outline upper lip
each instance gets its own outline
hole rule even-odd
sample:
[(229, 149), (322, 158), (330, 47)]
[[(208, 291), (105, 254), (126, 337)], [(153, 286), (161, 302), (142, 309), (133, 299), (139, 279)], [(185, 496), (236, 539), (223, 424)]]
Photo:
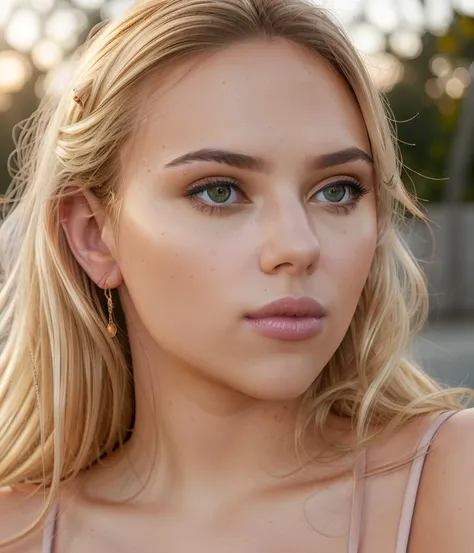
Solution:
[(270, 303), (252, 312), (247, 316), (250, 318), (261, 318), (282, 316), (283, 317), (310, 317), (321, 318), (325, 315), (325, 311), (321, 304), (315, 299), (308, 297), (295, 298), (289, 297), (285, 297)]

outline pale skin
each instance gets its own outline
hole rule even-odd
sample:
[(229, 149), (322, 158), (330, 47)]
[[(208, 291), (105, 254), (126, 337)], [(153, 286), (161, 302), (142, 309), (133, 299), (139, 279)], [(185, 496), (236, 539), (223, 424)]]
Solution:
[[(148, 79), (142, 89), (143, 115), (137, 135), (122, 154), (122, 208), (117, 230), (92, 192), (81, 192), (62, 206), (62, 223), (71, 251), (92, 280), (102, 287), (118, 288), (126, 315), (132, 350), (137, 409), (134, 435), (126, 445), (127, 457), (90, 470), (63, 491), (57, 551), (61, 553), (98, 552), (302, 552), (346, 553), (351, 501), (353, 454), (336, 463), (316, 463), (284, 479), (281, 475), (298, 467), (298, 461), (291, 447), (297, 403), (336, 351), (350, 323), (372, 263), (377, 239), (376, 185), (365, 123), (343, 80), (310, 52), (282, 40), (242, 43), (201, 58), (186, 61)], [(469, 411), (452, 418), (439, 434), (425, 468), (410, 546), (410, 553), (463, 553), (474, 536), (467, 506), (473, 494), (466, 485), (474, 475), (474, 419)], [(263, 337), (247, 324), (246, 313), (284, 296), (316, 298), (327, 311), (321, 331), (311, 339), (289, 342)], [(367, 481), (362, 553), (392, 552), (394, 548), (408, 468)], [(422, 417), (368, 452), (369, 468), (408, 456), (431, 419)], [(0, 539), (21, 530), (38, 508), (37, 502), (19, 512), (25, 494), (19, 489), (0, 500)], [(208, 159), (179, 163), (179, 157), (201, 150), (217, 149), (259, 159), (243, 168)], [(330, 432), (345, 442), (355, 438), (347, 422), (333, 418)], [(11, 553), (40, 551), (40, 534), (6, 550)], [(312, 452), (320, 449), (318, 437), (308, 432), (307, 446)], [(189, 197), (189, 190), (204, 183), (216, 187)], [(128, 504), (111, 504), (137, 494)]]

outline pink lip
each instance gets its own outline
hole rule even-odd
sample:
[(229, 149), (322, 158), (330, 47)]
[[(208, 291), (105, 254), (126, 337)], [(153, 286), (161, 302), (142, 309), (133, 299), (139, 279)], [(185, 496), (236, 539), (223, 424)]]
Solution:
[(266, 305), (247, 316), (246, 319), (255, 329), (265, 336), (282, 340), (302, 340), (310, 338), (314, 336), (321, 331), (325, 314), (325, 311), (321, 304), (312, 298), (283, 298)]

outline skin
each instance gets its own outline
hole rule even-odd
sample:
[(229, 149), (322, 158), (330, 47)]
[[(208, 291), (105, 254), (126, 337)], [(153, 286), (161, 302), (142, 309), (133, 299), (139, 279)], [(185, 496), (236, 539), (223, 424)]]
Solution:
[[(117, 230), (91, 191), (80, 193), (62, 206), (62, 224), (72, 251), (90, 278), (100, 285), (119, 289), (131, 340), (137, 403), (135, 430), (123, 457), (116, 457), (80, 476), (63, 494), (58, 550), (73, 553), (81, 551), (154, 551), (156, 542), (167, 552), (278, 552), (283, 551), (345, 553), (351, 506), (353, 454), (333, 463), (314, 463), (284, 479), (281, 475), (300, 466), (292, 446), (296, 413), (302, 395), (318, 377), (341, 342), (352, 319), (372, 263), (377, 237), (376, 186), (365, 123), (344, 82), (326, 64), (303, 48), (281, 40), (247, 42), (198, 59), (186, 61), (148, 79), (142, 89), (143, 105), (140, 129), (122, 154), (122, 208)], [(474, 473), (463, 448), (455, 440), (474, 425), (470, 412), (453, 418), (442, 431), (426, 468), (411, 548), (418, 553), (462, 552), (468, 530), (462, 474)], [(250, 326), (244, 316), (267, 303), (285, 296), (316, 298), (326, 310), (321, 332), (309, 340), (288, 343), (262, 336)], [(394, 550), (408, 467), (391, 474), (371, 478), (366, 485), (364, 553)], [(404, 458), (415, 446), (430, 420), (422, 416), (368, 453), (369, 468)], [(215, 147), (262, 159), (260, 167), (244, 169), (204, 160), (166, 166), (189, 152)], [(236, 205), (211, 213), (203, 207), (210, 200), (204, 191), (191, 200), (189, 189), (209, 178), (230, 181), (242, 191), (230, 197)], [(337, 208), (322, 192), (334, 183), (351, 183), (356, 179), (366, 192), (351, 208)], [(331, 417), (328, 431), (342, 441), (354, 440), (354, 433), (345, 421)], [(326, 155), (356, 148), (367, 155), (328, 167)], [(440, 486), (449, 497), (458, 519), (434, 507)], [(450, 458), (457, 459), (457, 495), (438, 471), (450, 472)], [(451, 546), (439, 550), (440, 531), (449, 521), (455, 534), (443, 540)], [(305, 443), (311, 452), (321, 451), (317, 434), (308, 432)], [(38, 551), (39, 537), (35, 537), (15, 551)], [(26, 522), (9, 515), (7, 536)], [(441, 521), (427, 538), (428, 518)], [(11, 495), (9, 513), (20, 501), (16, 492)], [(134, 494), (126, 505), (111, 505)]]
[[(71, 249), (89, 276), (100, 285), (119, 287), (129, 329), (137, 389), (137, 416), (134, 436), (128, 449), (133, 459), (144, 456), (145, 443), (159, 446), (160, 466), (153, 472), (157, 490), (171, 489), (169, 501), (183, 503), (196, 495), (195, 482), (199, 482), (199, 495), (224, 496), (255, 488), (255, 477), (267, 482), (266, 469), (289, 470), (295, 468), (294, 455), (281, 457), (274, 442), (288, 439), (294, 432), (295, 411), (302, 395), (320, 374), (342, 340), (350, 324), (373, 259), (377, 235), (375, 188), (369, 143), (363, 119), (342, 80), (320, 60), (301, 47), (280, 41), (241, 44), (202, 58), (190, 60), (150, 79), (143, 88), (142, 125), (122, 157), (123, 172), (122, 207), (117, 231), (91, 193), (65, 207), (62, 221)], [(245, 315), (283, 296), (315, 298), (327, 311), (321, 332), (307, 341), (287, 342), (263, 337), (250, 326)], [(176, 163), (184, 154), (208, 148), (217, 148), (262, 159), (260, 168), (244, 169), (207, 161)], [(227, 203), (232, 204), (216, 213), (202, 210), (212, 201), (205, 193), (190, 199), (189, 190), (211, 178), (212, 184), (230, 181), (238, 187)], [(323, 156), (356, 148), (363, 152), (357, 160), (329, 167)], [(338, 184), (344, 200), (338, 205), (325, 199), (324, 189)], [(365, 188), (366, 195), (350, 204), (353, 180)], [(266, 467), (280, 457), (282, 466)]]

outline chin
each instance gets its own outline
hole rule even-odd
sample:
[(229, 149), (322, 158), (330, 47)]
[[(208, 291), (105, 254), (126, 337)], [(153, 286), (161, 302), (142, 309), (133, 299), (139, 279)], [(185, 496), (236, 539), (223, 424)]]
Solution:
[(255, 373), (253, 374), (258, 377), (242, 386), (242, 392), (253, 398), (268, 401), (289, 401), (297, 399), (304, 395), (318, 377), (319, 373), (314, 370), (314, 365), (311, 370), (300, 368), (299, 370), (294, 366), (287, 370), (283, 370), (276, 366), (270, 375), (266, 371), (262, 374)]

